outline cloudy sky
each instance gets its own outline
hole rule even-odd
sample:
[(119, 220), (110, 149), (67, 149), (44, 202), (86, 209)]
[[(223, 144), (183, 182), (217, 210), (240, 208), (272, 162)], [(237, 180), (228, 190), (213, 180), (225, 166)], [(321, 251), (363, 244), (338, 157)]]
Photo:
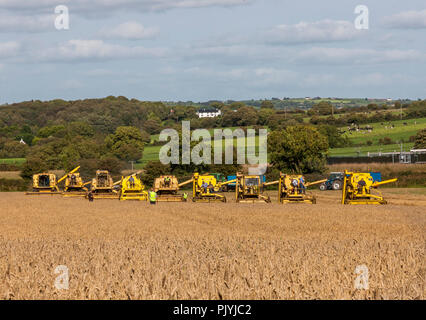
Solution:
[[(290, 1), (286, 0), (21, 0), (0, 0), (0, 104), (35, 99), (78, 99), (119, 95), (146, 100), (204, 101), (212, 99), (245, 99), (317, 96), (329, 97), (426, 98), (426, 4), (424, 0), (362, 0)], [(55, 9), (60, 4), (69, 8), (69, 30), (57, 30)], [(369, 28), (360, 30), (355, 27), (356, 14), (354, 9), (359, 5), (366, 5), (369, 11)]]

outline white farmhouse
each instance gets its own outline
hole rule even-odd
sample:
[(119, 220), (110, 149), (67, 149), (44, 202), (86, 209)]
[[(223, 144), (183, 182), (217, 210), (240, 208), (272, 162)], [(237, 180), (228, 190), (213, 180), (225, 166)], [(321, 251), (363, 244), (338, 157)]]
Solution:
[(198, 117), (201, 118), (213, 118), (217, 117), (221, 115), (221, 110), (214, 108), (200, 108), (197, 112)]

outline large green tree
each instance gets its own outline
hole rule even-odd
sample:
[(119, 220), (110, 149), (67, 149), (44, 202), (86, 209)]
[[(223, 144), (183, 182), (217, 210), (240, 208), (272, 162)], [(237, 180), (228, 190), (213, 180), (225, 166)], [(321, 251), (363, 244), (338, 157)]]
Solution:
[(117, 128), (114, 134), (108, 135), (105, 139), (105, 143), (107, 148), (113, 155), (122, 160), (130, 161), (134, 161), (138, 160), (142, 157), (144, 146), (143, 137), (141, 132), (139, 128), (128, 126), (123, 126)]
[(414, 148), (417, 149), (425, 149), (426, 147), (426, 129), (421, 129), (417, 134), (415, 138), (415, 143)]
[(318, 129), (320, 133), (327, 137), (329, 146), (331, 148), (345, 147), (346, 146), (350, 143), (348, 138), (344, 137), (336, 126), (328, 125), (319, 125)]
[(288, 172), (301, 173), (307, 173), (320, 172), (324, 170), (326, 157), (326, 153), (328, 149), (328, 143), (327, 138), (323, 135), (315, 128), (311, 126), (292, 126), (282, 130), (272, 131), (268, 137), (268, 150), (271, 164), (277, 169)]

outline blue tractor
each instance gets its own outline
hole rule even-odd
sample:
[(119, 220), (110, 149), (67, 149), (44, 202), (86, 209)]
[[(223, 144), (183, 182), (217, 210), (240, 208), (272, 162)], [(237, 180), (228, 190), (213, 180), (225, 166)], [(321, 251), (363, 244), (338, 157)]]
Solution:
[[(343, 186), (344, 174), (343, 172), (331, 172), (329, 178), (328, 176), (328, 180), (320, 185), (319, 188), (321, 191), (332, 190), (341, 190)], [(380, 182), (381, 180), (381, 173), (379, 172), (370, 172), (374, 182)]]
[(319, 188), (321, 191), (332, 190), (341, 190), (343, 186), (343, 182), (344, 174), (343, 172), (331, 172), (326, 182), (320, 184)]

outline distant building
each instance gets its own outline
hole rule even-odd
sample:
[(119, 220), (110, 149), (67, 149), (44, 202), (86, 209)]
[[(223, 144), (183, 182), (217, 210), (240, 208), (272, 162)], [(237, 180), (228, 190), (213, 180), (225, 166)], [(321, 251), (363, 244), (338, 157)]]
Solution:
[(200, 108), (197, 112), (197, 116), (200, 118), (213, 118), (217, 117), (221, 115), (221, 110), (214, 108)]

